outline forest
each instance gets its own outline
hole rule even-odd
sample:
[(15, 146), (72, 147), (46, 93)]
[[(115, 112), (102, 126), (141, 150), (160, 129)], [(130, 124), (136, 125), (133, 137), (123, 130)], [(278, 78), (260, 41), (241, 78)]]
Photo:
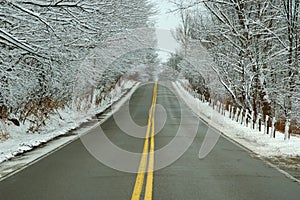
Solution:
[[(119, 34), (134, 34), (128, 30), (143, 28), (148, 28), (152, 26), (149, 19), (155, 12), (152, 4), (145, 0), (35, 0), (0, 0), (0, 100), (0, 116), (1, 138), (7, 137), (3, 127), (10, 123), (18, 126), (27, 122), (31, 123), (28, 132), (35, 132), (45, 125), (47, 118), (59, 109), (72, 106), (75, 100), (78, 105), (90, 98), (91, 92), (81, 80), (84, 75), (87, 79), (98, 70), (97, 79), (92, 85), (94, 90), (99, 91), (98, 98), (94, 101), (99, 103), (114, 86), (120, 78), (132, 65), (127, 64), (127, 68), (122, 65), (111, 65), (109, 69), (103, 65), (105, 61), (99, 54), (97, 58), (91, 58), (91, 54), (97, 49), (103, 49), (110, 39), (115, 41), (109, 41), (115, 45), (120, 45), (115, 36)], [(130, 55), (129, 62), (134, 63), (134, 56)], [(148, 37), (153, 40), (150, 32), (143, 37)], [(83, 63), (88, 66), (83, 68)], [(91, 68), (95, 71), (87, 71)], [(80, 92), (75, 88), (81, 88)]]
[[(205, 69), (201, 75), (206, 81), (207, 88), (198, 89), (199, 93), (207, 95), (222, 102), (248, 112), (250, 120), (256, 121), (259, 117), (264, 121), (273, 118), (277, 119), (276, 128), (283, 131), (286, 123), (291, 123), (290, 133), (299, 133), (300, 93), (299, 65), (300, 47), (300, 21), (299, 17), (300, 0), (231, 0), (227, 1), (219, 0), (211, 0), (209, 1), (175, 1), (181, 18), (181, 23), (174, 34), (181, 45), (180, 51), (170, 59), (169, 63), (174, 66), (180, 64), (186, 58), (192, 58), (197, 59), (194, 52), (202, 48), (202, 54), (208, 53), (210, 57)], [(225, 90), (225, 94), (217, 88), (221, 85), (209, 84), (213, 79), (208, 79), (207, 70), (208, 65), (210, 74), (213, 73)], [(192, 86), (197, 90), (198, 83)]]
[[(151, 49), (140, 51), (138, 41), (144, 42), (143, 49), (148, 42), (150, 47), (155, 46), (154, 30), (149, 31), (153, 26), (149, 19), (155, 12), (154, 6), (146, 0), (40, 0), (0, 0), (0, 106), (0, 116), (1, 126), (11, 123), (17, 126), (26, 122), (32, 123), (28, 131), (35, 132), (44, 126), (50, 114), (56, 113), (60, 109), (71, 106), (81, 109), (81, 103), (89, 100), (92, 95), (97, 96), (93, 103), (99, 103), (129, 69), (142, 63), (157, 62), (155, 50)], [(300, 121), (300, 82), (299, 78), (300, 26), (299, 12), (300, 8), (300, 0), (232, 0), (228, 1), (218, 0), (203, 1), (199, 0), (176, 0), (177, 10), (182, 20), (174, 35), (180, 44), (180, 50), (170, 58), (168, 65), (183, 73), (198, 93), (208, 99), (216, 100), (249, 114), (248, 119), (254, 121), (261, 119), (270, 123), (273, 118), (277, 119), (276, 128), (283, 131), (286, 123), (291, 124), (290, 133), (298, 133)], [(130, 38), (125, 44), (120, 40)], [(117, 60), (109, 65), (107, 60)], [(126, 50), (120, 51), (122, 44)], [(7, 133), (1, 130), (2, 137)], [(109, 44), (115, 48), (108, 49)], [(135, 52), (128, 55), (127, 51)], [(93, 94), (96, 90), (100, 94)]]

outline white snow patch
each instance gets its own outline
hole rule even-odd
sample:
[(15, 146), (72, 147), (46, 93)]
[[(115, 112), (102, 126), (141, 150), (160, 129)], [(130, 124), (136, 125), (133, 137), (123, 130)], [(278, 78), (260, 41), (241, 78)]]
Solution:
[[(78, 127), (83, 123), (88, 121), (97, 114), (102, 112), (112, 105), (111, 104), (119, 100), (127, 91), (135, 86), (137, 86), (137, 82), (129, 80), (122, 80), (120, 84), (118, 84), (114, 90), (112, 90), (108, 98), (102, 102), (100, 106), (94, 107), (84, 112), (79, 112), (74, 110), (70, 108), (66, 108), (65, 110), (59, 110), (59, 115), (57, 114), (52, 115), (49, 120), (47, 120), (46, 126), (38, 133), (25, 133), (29, 126), (29, 123), (25, 123), (18, 127), (12, 125), (7, 127), (7, 129), (10, 135), (8, 139), (4, 141), (0, 141), (0, 170), (3, 162), (8, 160), (18, 155), (31, 150), (35, 147), (48, 142), (54, 138), (59, 136), (64, 135), (69, 132), (69, 131)], [(62, 139), (63, 143), (59, 143), (55, 148), (56, 148), (72, 139), (77, 136), (72, 136), (67, 139)], [(47, 150), (54, 150), (51, 148)], [(62, 119), (58, 116), (60, 115)]]
[[(270, 136), (258, 131), (242, 125), (230, 119), (226, 113), (225, 117), (208, 105), (208, 103), (204, 103), (187, 91), (182, 85), (182, 81), (178, 81), (172, 84), (181, 97), (186, 103), (199, 117), (203, 119), (218, 130), (220, 130), (223, 134), (244, 146), (252, 151), (257, 154), (264, 157), (281, 156), (300, 156), (300, 137), (295, 136), (291, 136), (291, 140), (284, 140), (284, 134), (277, 132), (276, 134), (276, 138), (270, 138)], [(264, 127), (261, 128), (264, 130)]]

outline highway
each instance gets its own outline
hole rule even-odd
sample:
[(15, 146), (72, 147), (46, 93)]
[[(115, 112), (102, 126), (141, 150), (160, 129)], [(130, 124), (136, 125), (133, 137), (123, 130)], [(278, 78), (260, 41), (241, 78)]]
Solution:
[[(203, 159), (198, 158), (199, 150), (202, 144), (208, 128), (207, 124), (200, 120), (180, 98), (175, 94), (170, 81), (162, 84), (153, 83), (145, 84), (138, 88), (127, 103), (129, 106), (130, 116), (135, 123), (143, 127), (140, 136), (149, 136), (145, 138), (129, 135), (119, 126), (114, 117), (110, 117), (103, 123), (82, 137), (88, 137), (94, 134), (104, 134), (110, 141), (121, 149), (141, 155), (136, 159), (124, 159), (117, 166), (118, 170), (111, 167), (97, 159), (90, 153), (90, 149), (79, 139), (75, 141), (15, 174), (0, 182), (0, 200), (115, 200), (137, 199), (172, 200), (226, 200), (279, 199), (299, 200), (300, 194), (300, 185), (273, 168), (244, 148), (237, 145), (224, 137), (220, 138), (210, 154)], [(173, 156), (171, 151), (155, 153), (168, 145), (175, 139), (180, 128), (182, 133), (176, 144), (177, 148), (172, 147), (175, 154), (184, 149), (183, 155), (168, 165), (167, 160)], [(111, 163), (117, 163), (118, 156), (111, 155), (113, 152), (105, 151), (106, 141), (94, 141), (111, 159)], [(133, 166), (139, 173), (131, 173), (128, 166)], [(123, 116), (126, 123), (129, 116)], [(124, 166), (125, 171), (120, 170)], [(195, 135), (192, 133), (195, 128)]]

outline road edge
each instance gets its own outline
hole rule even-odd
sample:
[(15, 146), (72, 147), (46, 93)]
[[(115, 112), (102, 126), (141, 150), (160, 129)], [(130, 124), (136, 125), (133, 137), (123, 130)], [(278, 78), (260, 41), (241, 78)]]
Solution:
[(276, 170), (282, 174), (286, 177), (290, 179), (295, 182), (297, 182), (300, 186), (300, 180), (296, 178), (287, 172), (281, 169), (277, 166), (256, 153), (237, 141), (232, 138), (231, 138), (228, 136), (222, 131), (215, 127), (213, 123), (211, 124), (209, 124), (208, 119), (200, 114), (197, 114), (192, 108), (186, 101), (184, 98), (184, 97), (180, 92), (176, 86), (178, 86), (177, 83), (173, 82), (172, 83), (172, 87), (173, 87), (175, 92), (176, 92), (183, 102), (183, 103), (187, 105), (188, 107), (197, 118), (205, 124), (210, 127), (215, 131), (219, 133), (220, 135), (221, 136), (229, 141), (234, 144), (241, 148), (250, 153), (250, 155), (262, 161), (266, 164), (272, 168)]
[[(59, 135), (46, 142), (39, 145), (27, 151), (22, 152), (15, 157), (6, 161), (2, 162), (1, 164), (15, 161), (19, 158), (29, 153), (43, 149), (45, 145), (49, 144), (52, 142), (56, 142), (60, 139), (69, 135), (73, 137), (63, 142), (57, 146), (50, 150), (44, 153), (42, 153), (25, 164), (21, 165), (17, 161), (17, 164), (13, 165), (9, 168), (7, 173), (1, 174), (0, 178), (0, 182), (8, 178), (21, 171), (43, 159), (61, 149), (72, 143), (77, 140), (82, 136), (94, 128), (102, 124), (103, 123), (116, 112), (117, 112), (124, 103), (129, 100), (132, 94), (138, 89), (141, 84), (140, 82), (136, 82), (135, 84), (117, 99), (108, 104), (106, 108), (101, 112), (91, 116), (91, 119), (78, 125), (77, 127), (68, 131), (64, 135)], [(107, 115), (99, 121), (98, 120), (94, 122), (92, 121), (103, 115)], [(84, 125), (89, 123), (95, 123), (91, 126), (86, 128)], [(108, 112), (112, 107), (114, 105), (115, 110)], [(71, 132), (79, 132), (76, 134)]]

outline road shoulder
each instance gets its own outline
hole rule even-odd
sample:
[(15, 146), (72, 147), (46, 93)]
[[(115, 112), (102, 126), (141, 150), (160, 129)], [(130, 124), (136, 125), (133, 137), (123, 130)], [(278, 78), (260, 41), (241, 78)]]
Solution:
[[(90, 130), (104, 122), (123, 105), (139, 87), (141, 83), (136, 83), (132, 88), (126, 91), (117, 99), (110, 103), (99, 113), (91, 117), (91, 119), (78, 125), (78, 127), (68, 131), (65, 134), (55, 137), (47, 142), (41, 144), (33, 148), (23, 152), (8, 160), (0, 163), (0, 181), (1, 181), (9, 177), (33, 164), (53, 153), (77, 140), (81, 136), (85, 134)], [(113, 110), (111, 110), (113, 104)]]

